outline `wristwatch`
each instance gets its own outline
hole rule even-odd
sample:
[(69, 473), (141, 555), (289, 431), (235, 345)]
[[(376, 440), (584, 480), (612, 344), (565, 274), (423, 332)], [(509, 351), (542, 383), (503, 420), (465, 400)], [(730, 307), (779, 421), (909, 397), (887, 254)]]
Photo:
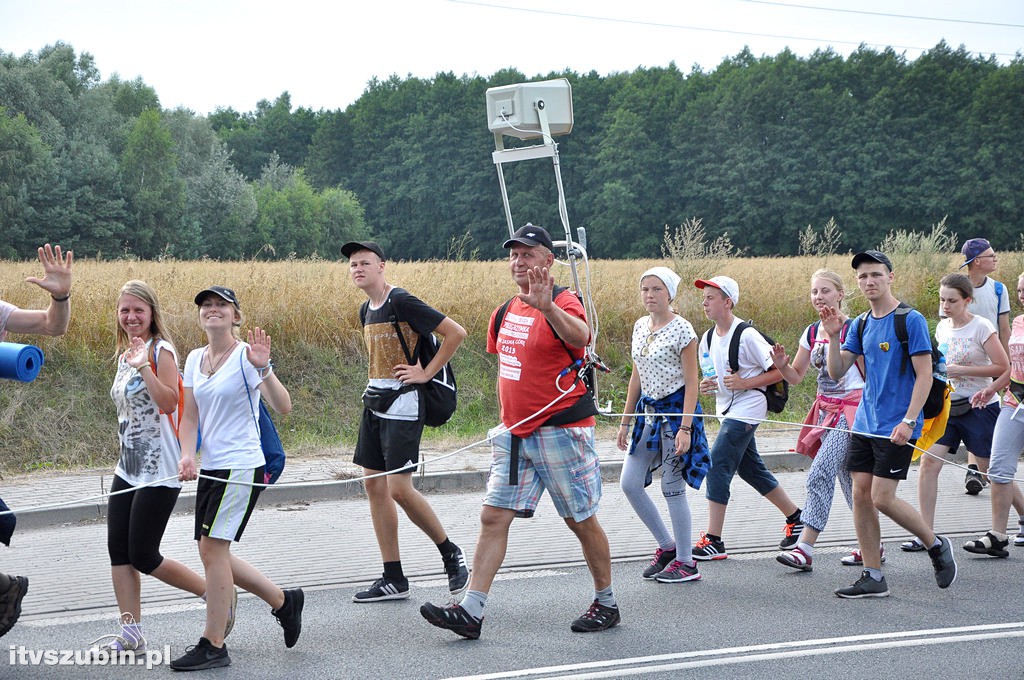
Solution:
[(912, 429), (914, 429), (916, 425), (916, 419), (913, 419), (905, 418), (901, 421), (904, 425), (905, 424), (908, 426)]

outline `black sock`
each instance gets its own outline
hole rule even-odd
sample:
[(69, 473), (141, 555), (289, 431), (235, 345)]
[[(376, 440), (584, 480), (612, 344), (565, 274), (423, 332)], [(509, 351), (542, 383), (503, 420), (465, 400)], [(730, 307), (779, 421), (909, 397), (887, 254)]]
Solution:
[(444, 541), (441, 543), (436, 544), (439, 550), (442, 555), (449, 555), (454, 553), (458, 551), (458, 547), (450, 541), (450, 538), (446, 537)]
[(383, 574), (385, 578), (392, 580), (401, 580), (405, 579), (400, 560), (392, 562), (384, 562), (383, 567), (384, 571)]
[(705, 533), (706, 538), (707, 538), (712, 541), (717, 542), (721, 542), (721, 536), (715, 535), (709, 533)]
[(791, 524), (800, 522), (802, 510), (798, 508), (794, 513), (786, 517), (786, 521)]
[(978, 471), (979, 469), (977, 465), (975, 464), (968, 464), (968, 469), (974, 471)]

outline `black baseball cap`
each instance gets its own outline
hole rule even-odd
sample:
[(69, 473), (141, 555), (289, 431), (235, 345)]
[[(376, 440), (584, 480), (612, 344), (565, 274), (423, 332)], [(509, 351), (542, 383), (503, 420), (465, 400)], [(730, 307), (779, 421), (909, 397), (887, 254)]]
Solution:
[(511, 248), (514, 243), (518, 243), (531, 247), (541, 245), (553, 251), (553, 244), (550, 236), (546, 229), (527, 223), (516, 231), (511, 238), (504, 242), (503, 248)]
[(211, 294), (216, 295), (233, 304), (236, 308), (240, 310), (240, 305), (237, 299), (236, 293), (231, 288), (215, 285), (207, 288), (201, 291), (195, 296), (194, 301), (196, 305), (201, 305), (204, 298)]
[(854, 255), (852, 262), (852, 268), (855, 269), (861, 264), (867, 262), (873, 262), (885, 265), (889, 272), (893, 272), (893, 266), (891, 260), (883, 253), (877, 250), (867, 250)]
[(372, 241), (368, 241), (358, 242), (354, 241), (344, 244), (341, 248), (341, 254), (347, 258), (351, 258), (352, 254), (361, 250), (367, 250), (376, 254), (383, 262), (386, 258), (380, 245)]

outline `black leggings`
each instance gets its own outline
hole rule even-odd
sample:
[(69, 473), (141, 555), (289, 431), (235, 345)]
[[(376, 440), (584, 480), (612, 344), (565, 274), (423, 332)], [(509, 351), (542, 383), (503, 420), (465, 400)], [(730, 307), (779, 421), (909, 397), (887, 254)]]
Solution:
[[(150, 486), (112, 496), (108, 500), (108, 521), (107, 546), (112, 566), (130, 565), (140, 572), (150, 574), (164, 561), (159, 549), (164, 532), (180, 491), (180, 487)], [(111, 488), (112, 492), (133, 488), (128, 482), (115, 474)]]

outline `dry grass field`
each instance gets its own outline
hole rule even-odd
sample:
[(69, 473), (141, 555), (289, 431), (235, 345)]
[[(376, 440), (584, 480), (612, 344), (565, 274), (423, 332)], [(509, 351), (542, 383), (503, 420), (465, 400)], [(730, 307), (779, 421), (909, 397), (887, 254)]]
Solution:
[[(156, 286), (181, 357), (204, 342), (192, 300), (196, 292), (214, 283), (236, 289), (246, 318), (243, 329), (259, 325), (272, 334), (277, 371), (292, 392), (296, 411), (282, 422), (285, 442), (294, 453), (353, 442), (365, 377), (364, 350), (356, 311), (364, 296), (351, 285), (345, 261), (216, 262), (76, 260), (69, 334), (59, 339), (7, 338), (14, 342), (32, 342), (44, 348), (46, 364), (39, 379), (29, 386), (5, 381), (0, 392), (0, 469), (25, 469), (111, 463), (116, 458), (116, 421), (108, 393), (113, 373), (114, 314), (117, 292), (126, 279), (140, 278)], [(464, 325), (470, 334), (455, 360), (461, 387), (460, 409), (452, 423), (430, 436), (476, 437), (497, 420), (493, 399), (494, 361), (484, 350), (490, 311), (515, 292), (505, 262), (434, 262), (388, 263), (388, 282), (408, 289)], [(803, 326), (813, 318), (807, 294), (809, 274), (820, 267), (832, 268), (845, 277), (852, 312), (863, 311), (846, 254), (821, 258), (707, 258), (675, 263), (682, 280), (677, 310), (701, 332), (708, 324), (699, 308), (698, 292), (688, 281), (721, 273), (738, 280), (742, 297), (737, 312), (792, 349)], [(628, 341), (633, 322), (643, 311), (638, 302), (638, 276), (648, 267), (672, 262), (648, 260), (604, 261), (590, 262), (592, 294), (599, 314), (598, 352), (614, 370), (601, 379), (602, 400), (612, 399), (614, 409), (622, 409), (628, 368)], [(894, 256), (897, 268), (896, 293), (935, 321), (938, 279), (960, 263), (959, 255)], [(37, 262), (5, 262), (0, 279), (0, 297), (23, 307), (38, 308), (48, 303), (44, 292), (22, 281), (40, 270)], [(1024, 255), (1015, 252), (1001, 257), (999, 277), (1013, 290)], [(808, 379), (796, 392), (787, 419), (801, 420), (813, 389)], [(566, 266), (555, 272), (560, 284), (571, 282)]]

